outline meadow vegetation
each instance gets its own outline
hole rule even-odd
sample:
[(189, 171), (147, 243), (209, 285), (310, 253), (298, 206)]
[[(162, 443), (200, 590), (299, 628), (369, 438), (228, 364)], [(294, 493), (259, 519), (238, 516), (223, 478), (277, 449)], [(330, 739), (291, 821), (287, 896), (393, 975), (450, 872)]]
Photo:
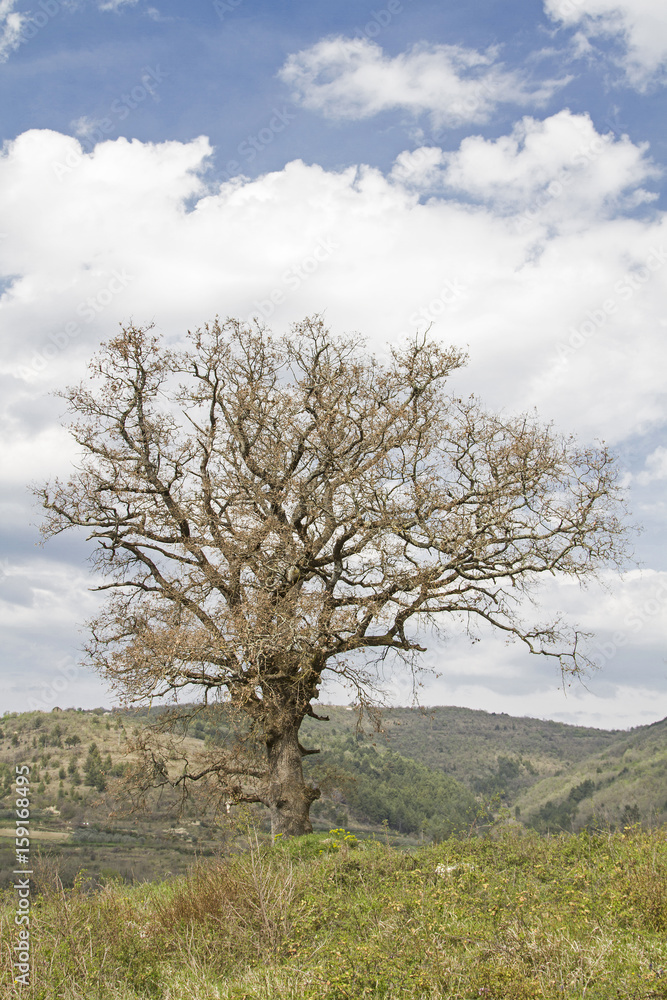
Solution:
[[(131, 886), (111, 880), (99, 890), (87, 891), (84, 873), (68, 890), (48, 863), (40, 872), (32, 912), (33, 984), (19, 993), (26, 1000), (306, 1000), (349, 1000), (366, 997), (408, 1000), (535, 1000), (642, 1000), (667, 998), (667, 842), (664, 829), (649, 831), (635, 827), (608, 833), (544, 836), (506, 824), (489, 836), (451, 839), (412, 851), (396, 850), (377, 839), (362, 841), (341, 829), (270, 844), (249, 833), (248, 850), (231, 857), (208, 860), (173, 880)], [(14, 899), (5, 889), (0, 900), (1, 941), (0, 986), (3, 996), (17, 996), (11, 975)]]

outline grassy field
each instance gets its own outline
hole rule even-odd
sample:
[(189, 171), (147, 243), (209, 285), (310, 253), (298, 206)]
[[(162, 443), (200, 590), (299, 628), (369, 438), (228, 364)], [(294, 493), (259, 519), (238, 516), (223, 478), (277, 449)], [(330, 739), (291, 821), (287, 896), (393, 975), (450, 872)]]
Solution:
[(1, 931), (0, 993), (32, 1000), (136, 1000), (141, 997), (168, 1000), (348, 1000), (352, 998), (530, 1000), (537, 998), (603, 1000), (667, 998), (667, 839), (665, 829), (546, 837), (508, 827), (492, 837), (449, 840), (410, 852), (396, 850), (377, 840), (362, 842), (340, 830), (267, 846), (250, 839), (250, 850), (233, 857), (208, 861), (172, 881), (130, 886), (112, 882), (95, 892), (88, 892), (83, 874), (72, 889), (63, 889), (55, 871), (44, 865), (33, 899), (31, 929), (33, 969), (30, 987), (12, 986), (11, 956), (15, 937), (13, 892), (5, 889), (0, 900)]

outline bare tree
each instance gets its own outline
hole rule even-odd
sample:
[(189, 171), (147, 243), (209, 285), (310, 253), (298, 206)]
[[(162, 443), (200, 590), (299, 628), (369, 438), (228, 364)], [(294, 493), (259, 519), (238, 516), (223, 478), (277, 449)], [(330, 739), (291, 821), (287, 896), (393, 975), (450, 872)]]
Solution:
[(183, 692), (202, 701), (215, 694), (250, 720), (263, 745), (262, 756), (221, 748), (196, 769), (184, 755), (181, 770), (145, 743), (153, 778), (174, 783), (214, 778), (227, 797), (268, 805), (274, 833), (295, 835), (310, 831), (309, 808), (320, 792), (303, 781), (302, 756), (298, 730), (313, 708), (324, 671), (337, 674), (364, 698), (372, 691), (378, 655), (420, 653), (426, 628), (441, 632), (452, 618), (485, 621), (538, 653), (558, 658), (563, 671), (577, 673), (586, 665), (579, 634), (559, 621), (530, 626), (522, 621), (522, 607), (541, 573), (561, 574), (583, 580), (624, 556), (622, 508), (614, 463), (606, 449), (580, 449), (532, 419), (489, 415), (473, 400), (448, 397), (444, 385), (466, 357), (421, 335), (380, 363), (365, 350), (363, 340), (337, 338), (314, 316), (280, 338), (230, 319), (191, 333), (189, 350), (171, 353), (149, 330), (128, 326), (93, 359), (89, 381), (64, 393), (74, 417), (71, 430), (83, 454), (76, 475), (38, 490), (46, 511), (46, 536), (82, 525), (95, 542), (94, 561), (110, 594), (104, 610), (91, 625), (90, 655), (97, 668), (135, 704)]

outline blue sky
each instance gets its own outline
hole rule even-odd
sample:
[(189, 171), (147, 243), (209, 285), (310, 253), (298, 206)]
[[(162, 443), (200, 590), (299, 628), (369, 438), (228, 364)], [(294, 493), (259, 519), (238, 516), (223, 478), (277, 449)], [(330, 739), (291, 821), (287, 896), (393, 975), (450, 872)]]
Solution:
[[(3, 443), (0, 614), (4, 632), (3, 707), (109, 703), (103, 684), (76, 661), (83, 622), (96, 609), (83, 540), (62, 538), (36, 549), (38, 517), (25, 485), (48, 476), (65, 475), (75, 455), (60, 422), (62, 408), (51, 392), (80, 377), (94, 349), (126, 320), (153, 322), (169, 341), (214, 315), (262, 316), (277, 329), (322, 310), (335, 330), (361, 330), (375, 349), (433, 322), (433, 335), (467, 348), (471, 360), (455, 387), (509, 411), (530, 409), (587, 443), (604, 437), (618, 452), (635, 521), (644, 528), (636, 546), (641, 565), (581, 592), (554, 580), (542, 593), (544, 612), (563, 609), (590, 632), (601, 671), (564, 693), (550, 669), (489, 636), (473, 647), (457, 634), (425, 659), (442, 673), (420, 693), (425, 704), (457, 704), (612, 727), (649, 722), (667, 715), (667, 546), (664, 492), (667, 474), (665, 163), (667, 16), (662, 0), (542, 0), (454, 4), (416, 0), (278, 4), (251, 0), (184, 3), (136, 0), (0, 0), (0, 75), (5, 98), (0, 109), (0, 310), (3, 331), (1, 416)], [(408, 703), (409, 685), (397, 674), (388, 687), (395, 703)]]
[[(600, 58), (576, 57), (571, 46), (572, 33), (547, 16), (540, 2), (519, 3), (481, 2), (472, 6), (410, 1), (368, 8), (358, 3), (280, 5), (253, 0), (181, 3), (122, 3), (115, 12), (101, 10), (95, 2), (64, 3), (44, 0), (44, 6), (16, 3), (13, 10), (25, 13), (24, 39), (4, 65), (4, 86), (13, 99), (4, 102), (0, 118), (3, 137), (9, 139), (29, 128), (49, 128), (68, 133), (82, 116), (111, 123), (104, 137), (131, 136), (150, 143), (168, 139), (186, 142), (204, 133), (212, 139), (219, 169), (236, 157), (238, 144), (265, 127), (275, 104), (296, 110), (289, 87), (276, 78), (287, 57), (333, 34), (380, 44), (385, 54), (392, 57), (423, 43), (455, 45), (482, 52), (496, 46), (498, 61), (520, 70), (528, 80), (574, 77), (540, 107), (546, 115), (565, 107), (589, 114), (598, 129), (624, 131), (635, 141), (651, 141), (653, 151), (665, 150), (663, 89), (652, 84), (648, 95), (621, 84), (622, 74), (608, 66), (611, 55), (619, 46), (618, 40), (596, 40)], [(332, 168), (363, 162), (385, 169), (410, 141), (414, 122), (392, 112), (345, 127), (302, 110), (279, 137), (251, 162), (242, 161), (248, 176), (279, 168), (296, 156)], [(483, 129), (485, 136), (503, 135), (516, 119), (516, 106), (501, 106)], [(438, 137), (444, 148), (454, 149), (470, 129), (466, 125), (442, 130)], [(149, 72), (154, 74), (153, 93), (139, 102), (123, 101)]]

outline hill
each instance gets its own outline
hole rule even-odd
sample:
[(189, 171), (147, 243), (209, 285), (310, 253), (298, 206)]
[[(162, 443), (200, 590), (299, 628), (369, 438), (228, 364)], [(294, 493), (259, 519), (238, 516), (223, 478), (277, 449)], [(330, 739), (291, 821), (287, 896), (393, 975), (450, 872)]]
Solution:
[[(360, 836), (391, 836), (395, 843), (412, 847), (426, 839), (438, 840), (474, 827), (483, 828), (502, 804), (523, 824), (545, 831), (617, 826), (640, 821), (654, 824), (667, 821), (667, 721), (629, 731), (607, 731), (459, 708), (390, 709), (383, 712), (381, 732), (357, 725), (356, 713), (341, 706), (319, 706), (330, 722), (305, 721), (302, 742), (322, 751), (304, 760), (305, 772), (323, 788), (322, 798), (312, 806), (312, 820), (316, 831), (345, 826)], [(32, 770), (32, 814), (34, 843), (58, 858), (64, 879), (70, 883), (83, 866), (97, 879), (114, 875), (131, 881), (184, 871), (195, 858), (233, 849), (248, 817), (260, 827), (267, 822), (261, 807), (216, 816), (195, 796), (184, 804), (176, 793), (149, 794), (143, 811), (135, 809), (123, 784), (128, 739), (158, 712), (85, 711), (70, 709), (48, 713), (6, 713), (0, 722), (0, 877), (5, 881), (11, 871), (14, 811), (8, 794), (15, 764), (28, 763)], [(187, 726), (186, 745), (195, 750), (219, 739), (227, 724), (220, 708), (198, 713)]]
[(152, 796), (147, 812), (131, 812), (131, 802), (122, 793), (121, 779), (126, 765), (125, 746), (137, 723), (130, 716), (98, 709), (88, 712), (71, 709), (49, 713), (6, 713), (0, 721), (0, 876), (4, 884), (13, 866), (13, 830), (15, 815), (10, 790), (16, 764), (28, 764), (31, 769), (31, 848), (57, 857), (65, 883), (70, 885), (78, 871), (84, 868), (97, 877), (152, 878), (184, 870), (197, 854), (212, 854), (224, 839), (214, 822), (187, 809), (180, 819), (176, 796)]
[(541, 831), (615, 826), (644, 822), (655, 825), (667, 822), (667, 719), (619, 735), (608, 748), (575, 764), (562, 773), (541, 780), (517, 798), (516, 806), (522, 819)]
[[(31, 772), (31, 836), (33, 849), (48, 853), (57, 861), (62, 881), (70, 885), (83, 867), (94, 883), (110, 877), (143, 880), (185, 871), (196, 859), (237, 848), (239, 835), (248, 821), (268, 830), (266, 814), (262, 807), (238, 808), (216, 815), (196, 791), (185, 803), (174, 790), (150, 792), (143, 803), (132, 800), (122, 779), (128, 765), (127, 742), (156, 712), (85, 711), (70, 709), (64, 711), (5, 714), (0, 725), (0, 881), (11, 882), (15, 814), (10, 793), (15, 765), (28, 764)], [(392, 841), (412, 847), (425, 837), (439, 839), (470, 827), (478, 808), (474, 794), (460, 782), (391, 751), (361, 745), (349, 735), (339, 741), (331, 734), (332, 743), (311, 770), (312, 777), (323, 780), (326, 792), (313, 810), (314, 828), (324, 830), (347, 823), (360, 835), (392, 833)], [(213, 710), (195, 716), (184, 744), (193, 752), (220, 738), (226, 720)]]
[[(470, 815), (470, 806), (463, 807), (460, 786), (473, 793), (482, 812), (502, 805), (512, 810), (521, 821), (542, 830), (576, 829), (598, 825), (610, 828), (634, 822), (667, 823), (667, 720), (630, 730), (606, 730), (471, 709), (451, 707), (386, 709), (382, 714), (380, 731), (375, 731), (368, 719), (360, 730), (355, 712), (342, 706), (319, 706), (318, 712), (329, 716), (329, 723), (306, 719), (302, 728), (303, 742), (322, 751), (316, 758), (306, 758), (305, 767), (320, 780), (331, 774), (330, 790), (313, 812), (341, 824), (361, 819), (372, 821), (369, 805), (378, 790), (378, 783), (383, 784), (381, 809), (372, 811), (373, 818), (383, 813), (391, 828), (430, 835), (433, 827), (424, 808), (414, 811), (412, 820), (408, 819), (412, 789), (419, 786), (423, 795), (431, 780), (433, 797), (459, 796), (461, 805), (458, 816)], [(373, 764), (370, 754), (395, 754), (403, 763), (392, 768), (389, 760)], [(407, 760), (426, 768), (410, 780), (404, 779)], [(220, 725), (201, 716), (196, 723), (202, 736), (209, 734), (208, 726)], [(437, 785), (435, 774), (456, 780), (458, 786)], [(399, 815), (390, 805), (399, 798), (406, 805)], [(368, 785), (369, 767), (375, 766), (373, 787)]]
[[(382, 731), (372, 736), (373, 742), (455, 778), (475, 791), (490, 796), (498, 793), (512, 796), (521, 789), (533, 785), (539, 779), (566, 769), (613, 745), (616, 740), (627, 735), (624, 731), (608, 731), (537, 719), (512, 717), (507, 715), (456, 707), (390, 708), (382, 713)], [(332, 718), (329, 726), (306, 719), (302, 730), (311, 741), (314, 737), (324, 747), (338, 731), (349, 735), (356, 729), (354, 712), (328, 706), (324, 710)]]

